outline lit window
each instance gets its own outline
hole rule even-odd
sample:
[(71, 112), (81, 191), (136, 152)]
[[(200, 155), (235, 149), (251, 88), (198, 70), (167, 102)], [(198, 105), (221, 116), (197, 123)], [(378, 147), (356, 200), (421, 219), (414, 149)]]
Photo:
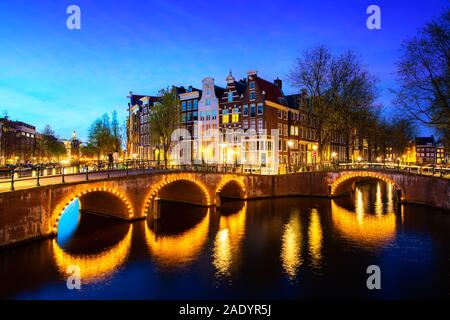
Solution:
[(232, 112), (232, 122), (234, 123), (239, 122), (239, 110), (238, 108), (234, 108)]
[(222, 113), (222, 123), (229, 123), (229, 117), (228, 110), (223, 110)]

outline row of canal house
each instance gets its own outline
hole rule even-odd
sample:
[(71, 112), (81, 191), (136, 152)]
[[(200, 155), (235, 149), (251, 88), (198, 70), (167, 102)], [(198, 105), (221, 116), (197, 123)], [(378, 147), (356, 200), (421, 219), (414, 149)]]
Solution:
[[(269, 171), (289, 168), (293, 169), (316, 164), (318, 146), (317, 117), (312, 111), (310, 100), (305, 91), (298, 94), (288, 95), (283, 94), (282, 80), (277, 79), (272, 82), (259, 77), (257, 71), (249, 71), (244, 79), (236, 80), (230, 71), (225, 80), (227, 85), (223, 88), (216, 85), (212, 77), (203, 78), (201, 89), (191, 87), (176, 87), (180, 102), (180, 118), (182, 127), (188, 131), (191, 137), (190, 158), (198, 163), (219, 164), (240, 164), (267, 167)], [(156, 97), (130, 94), (129, 114), (129, 156), (145, 160), (154, 160), (158, 158), (157, 149), (152, 146), (150, 139), (150, 128), (148, 124), (148, 115), (153, 104), (157, 101)], [(345, 157), (345, 144), (341, 135), (335, 134), (330, 145), (323, 149), (322, 161), (343, 161)], [(238, 132), (247, 133), (242, 136)]]

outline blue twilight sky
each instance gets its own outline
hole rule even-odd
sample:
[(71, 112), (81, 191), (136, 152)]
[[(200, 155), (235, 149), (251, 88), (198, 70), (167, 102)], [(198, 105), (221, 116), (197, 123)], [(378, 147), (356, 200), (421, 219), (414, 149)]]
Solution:
[[(7, 110), (10, 117), (34, 124), (41, 130), (48, 122), (61, 137), (69, 137), (74, 128), (85, 139), (90, 123), (101, 114), (116, 109), (124, 122), (126, 115), (127, 95), (130, 90), (139, 94), (155, 94), (161, 88), (172, 84), (200, 86), (202, 77), (213, 76), (219, 85), (224, 85), (224, 79), (231, 67), (236, 78), (245, 76), (247, 70), (256, 69), (262, 77), (272, 80), (278, 76), (284, 80), (295, 58), (302, 50), (320, 44), (328, 44), (337, 54), (349, 48), (358, 51), (373, 73), (380, 78), (383, 92), (380, 101), (385, 105), (386, 111), (391, 113), (389, 88), (395, 86), (394, 67), (401, 41), (413, 35), (422, 24), (439, 15), (443, 8), (450, 3), (446, 0), (295, 0), (207, 1), (129, 0), (125, 1), (99, 0), (0, 0), (0, 111)], [(381, 7), (382, 30), (371, 30), (366, 29), (366, 8), (373, 3)], [(72, 3), (81, 7), (81, 30), (67, 30), (66, 25), (66, 9)], [(295, 92), (285, 81), (285, 93)]]

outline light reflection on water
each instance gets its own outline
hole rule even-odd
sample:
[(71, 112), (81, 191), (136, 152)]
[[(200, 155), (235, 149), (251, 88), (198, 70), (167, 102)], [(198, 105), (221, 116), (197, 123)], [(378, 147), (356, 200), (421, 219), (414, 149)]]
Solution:
[[(150, 299), (173, 298), (203, 299), (226, 298), (372, 297), (373, 293), (367, 291), (359, 276), (369, 264), (380, 264), (385, 276), (394, 281), (383, 283), (385, 289), (378, 297), (398, 298), (403, 297), (444, 296), (450, 286), (447, 277), (450, 217), (433, 209), (416, 206), (403, 206), (397, 213), (395, 195), (390, 185), (382, 182), (359, 185), (351, 196), (331, 200), (316, 198), (289, 198), (225, 203), (220, 210), (176, 204), (164, 205), (160, 221), (139, 221), (129, 224), (91, 215), (79, 214), (77, 201), (70, 205), (60, 221), (58, 238), (29, 245), (0, 254), (0, 274), (3, 285), (0, 289), (0, 297), (19, 298), (132, 298)], [(81, 268), (82, 292), (69, 291), (66, 286), (67, 268), (71, 265), (77, 265)], [(406, 284), (414, 280), (417, 291), (411, 291)], [(33, 266), (33, 273), (29, 273), (29, 266)]]

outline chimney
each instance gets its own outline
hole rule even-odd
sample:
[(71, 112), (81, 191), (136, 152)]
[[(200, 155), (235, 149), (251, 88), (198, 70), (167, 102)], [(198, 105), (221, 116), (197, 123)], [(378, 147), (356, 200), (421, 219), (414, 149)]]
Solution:
[(281, 80), (277, 77), (278, 78), (274, 80), (274, 84), (281, 90), (282, 90), (282, 80)]

